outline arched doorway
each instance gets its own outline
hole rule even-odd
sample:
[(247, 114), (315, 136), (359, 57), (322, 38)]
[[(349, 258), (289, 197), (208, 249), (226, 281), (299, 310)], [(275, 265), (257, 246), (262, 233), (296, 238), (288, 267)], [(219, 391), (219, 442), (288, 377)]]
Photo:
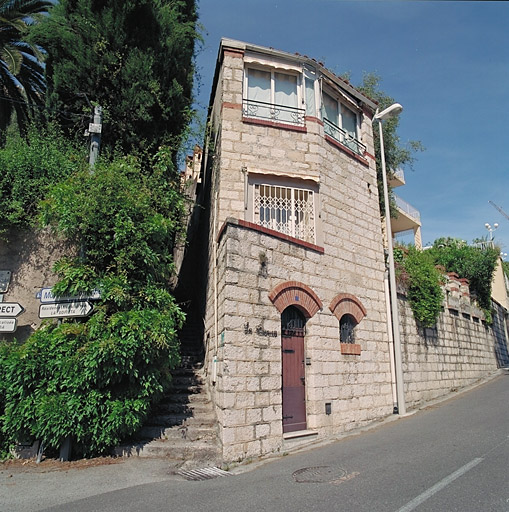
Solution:
[(282, 312), (281, 319), (282, 354), (282, 401), (283, 423), (283, 433), (297, 431), (306, 429), (306, 407), (305, 374), (304, 339), (306, 318), (296, 306), (289, 306)]

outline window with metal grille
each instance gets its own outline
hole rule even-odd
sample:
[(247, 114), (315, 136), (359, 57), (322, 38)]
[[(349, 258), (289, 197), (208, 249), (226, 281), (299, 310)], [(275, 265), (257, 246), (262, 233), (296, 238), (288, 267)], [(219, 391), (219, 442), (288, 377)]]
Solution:
[(256, 184), (254, 190), (254, 222), (259, 225), (285, 234), (315, 244), (315, 220), (314, 197), (313, 191), (304, 189), (266, 184)]

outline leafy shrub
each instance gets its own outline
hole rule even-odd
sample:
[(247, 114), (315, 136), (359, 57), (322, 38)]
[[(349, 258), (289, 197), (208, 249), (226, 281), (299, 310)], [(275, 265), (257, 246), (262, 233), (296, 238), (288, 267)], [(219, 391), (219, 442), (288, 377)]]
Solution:
[(39, 330), (23, 345), (12, 349), (2, 362), (5, 375), (5, 412), (3, 428), (10, 440), (23, 439), (42, 439), (48, 447), (58, 448), (65, 436), (73, 435), (75, 452), (86, 456), (104, 452), (138, 429), (148, 413), (153, 402), (167, 387), (171, 379), (170, 371), (178, 362), (178, 346), (175, 333), (182, 320), (182, 316), (170, 295), (166, 294), (166, 303), (139, 305), (137, 309), (106, 315), (107, 306), (101, 305), (88, 322), (65, 322), (60, 325), (50, 324)]
[(469, 279), (471, 295), (476, 298), (485, 315), (487, 321), (491, 322), (491, 285), (498, 257), (499, 251), (493, 248), (480, 248), (467, 245), (464, 241), (450, 237), (437, 239), (431, 249), (424, 251), (418, 251), (412, 246), (408, 247), (400, 246), (394, 248), (394, 255), (398, 280), (407, 287), (409, 301), (416, 319), (423, 327), (430, 327), (435, 324), (441, 309), (443, 294), (440, 286), (443, 282), (442, 272), (456, 272), (460, 277)]
[(178, 191), (178, 175), (174, 170), (169, 152), (162, 151), (154, 162), (150, 175), (143, 174), (137, 160), (126, 158), (98, 165), (94, 172), (79, 171), (50, 189), (41, 211), (41, 222), (54, 228), (57, 233), (85, 249), (60, 260), (54, 267), (61, 280), (53, 287), (57, 295), (76, 294), (101, 288), (101, 296), (90, 318), (64, 321), (59, 325), (49, 320), (23, 344), (0, 353), (0, 384), (3, 388), (5, 403), (2, 428), (8, 442), (23, 439), (42, 439), (46, 446), (57, 448), (66, 436), (73, 435), (76, 451), (84, 455), (103, 453), (139, 428), (154, 403), (167, 387), (171, 379), (170, 371), (180, 362), (177, 332), (185, 317), (168, 291), (172, 267), (173, 242), (180, 232), (183, 201)]
[(471, 294), (477, 297), (477, 301), (482, 308), (486, 310), (491, 310), (491, 285), (495, 269), (499, 256), (499, 250), (492, 248), (481, 248), (470, 246), (460, 240), (448, 238), (449, 239), (439, 239), (434, 242), (432, 249), (429, 250), (436, 264), (441, 265), (445, 268), (447, 272), (456, 272), (460, 277), (469, 279)]
[(443, 279), (440, 273), (436, 268), (431, 254), (427, 251), (419, 251), (413, 247), (410, 247), (403, 262), (405, 270), (408, 276), (408, 298), (416, 320), (424, 327), (431, 327), (435, 325), (441, 310), (443, 299), (443, 293), (440, 285)]
[(0, 178), (0, 205), (2, 213), (0, 221), (0, 230), (4, 230), (10, 227), (27, 227), (36, 215), (38, 202), (44, 197), (50, 186), (67, 177), (78, 168), (84, 165), (86, 161), (73, 145), (61, 137), (57, 129), (52, 126), (42, 130), (32, 125), (26, 140), (18, 135), (11, 134), (4, 148), (0, 148), (0, 167), (2, 171)]

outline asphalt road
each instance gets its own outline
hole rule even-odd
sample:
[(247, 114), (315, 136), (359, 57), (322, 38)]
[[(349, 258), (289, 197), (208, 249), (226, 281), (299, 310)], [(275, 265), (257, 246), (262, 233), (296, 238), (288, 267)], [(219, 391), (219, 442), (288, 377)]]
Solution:
[[(135, 470), (121, 465), (84, 471), (79, 475), (75, 472), (37, 475), (42, 479), (18, 480), (17, 486), (11, 486), (2, 507), (2, 492), (0, 488), (0, 510), (11, 511), (33, 510), (70, 511), (122, 511), (236, 512), (243, 511), (269, 512), (332, 511), (364, 512), (474, 512), (509, 511), (509, 375), (505, 374), (468, 392), (404, 418), (383, 424), (373, 429), (331, 444), (283, 457), (231, 476), (196, 482), (186, 481), (168, 474), (164, 466), (146, 465), (146, 472), (139, 472), (143, 464), (137, 466), (138, 474), (129, 480), (124, 473)], [(39, 493), (39, 500), (21, 499), (25, 483), (27, 492)], [(44, 494), (44, 478), (53, 491), (54, 495)], [(54, 486), (58, 480), (60, 491)]]

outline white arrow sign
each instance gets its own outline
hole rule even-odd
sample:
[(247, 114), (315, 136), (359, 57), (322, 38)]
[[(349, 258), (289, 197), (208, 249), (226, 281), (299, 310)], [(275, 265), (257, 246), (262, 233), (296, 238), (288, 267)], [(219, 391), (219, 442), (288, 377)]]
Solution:
[(92, 300), (96, 300), (101, 298), (100, 290), (93, 290), (91, 293), (87, 294), (72, 296), (55, 296), (52, 291), (52, 288), (43, 288), (37, 293), (36, 298), (39, 298), (42, 304), (47, 304), (61, 302), (81, 301)]
[(0, 305), (0, 317), (8, 317), (13, 318), (19, 316), (25, 309), (18, 303), (14, 303), (2, 302)]
[(39, 310), (39, 318), (53, 318), (76, 317), (86, 317), (92, 312), (93, 306), (87, 301), (73, 301), (73, 302), (49, 304), (41, 304)]
[(0, 332), (15, 332), (17, 327), (17, 319), (15, 318), (3, 318), (1, 319), (0, 320)]

